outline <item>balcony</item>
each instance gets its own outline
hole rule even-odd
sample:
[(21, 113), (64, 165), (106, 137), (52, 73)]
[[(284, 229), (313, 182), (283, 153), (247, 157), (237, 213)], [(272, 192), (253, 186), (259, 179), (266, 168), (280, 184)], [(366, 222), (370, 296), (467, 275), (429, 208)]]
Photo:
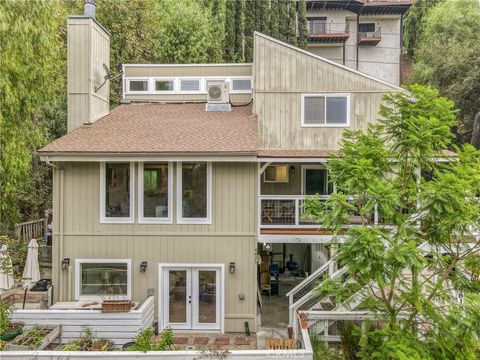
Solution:
[[(313, 219), (303, 217), (304, 211), (305, 195), (261, 195), (259, 198), (259, 221), (261, 234), (302, 234), (306, 235), (324, 233), (329, 233), (329, 229), (319, 224)], [(366, 222), (371, 224), (378, 223), (379, 219), (377, 211), (371, 218), (367, 219), (355, 214), (349, 217), (349, 223), (345, 226), (357, 225)], [(329, 198), (329, 195), (317, 195), (320, 201), (326, 202)]]
[(349, 27), (349, 23), (328, 23), (324, 20), (317, 20), (313, 19), (307, 21), (307, 26), (309, 41), (310, 44), (316, 44), (314, 43), (325, 44), (342, 44), (346, 42), (350, 36)]
[(381, 27), (379, 27), (374, 31), (370, 31), (358, 32), (358, 45), (361, 46), (376, 46), (381, 40)]

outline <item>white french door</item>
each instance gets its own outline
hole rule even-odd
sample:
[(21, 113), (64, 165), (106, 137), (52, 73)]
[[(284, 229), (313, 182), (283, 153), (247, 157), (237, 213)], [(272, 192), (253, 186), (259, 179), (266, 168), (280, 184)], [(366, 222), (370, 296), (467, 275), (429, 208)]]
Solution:
[(221, 330), (222, 326), (223, 289), (222, 278), (222, 267), (218, 266), (176, 266), (169, 264), (167, 265), (160, 265), (160, 275), (161, 303), (160, 307), (162, 316), (162, 328), (169, 327), (173, 329), (186, 330)]

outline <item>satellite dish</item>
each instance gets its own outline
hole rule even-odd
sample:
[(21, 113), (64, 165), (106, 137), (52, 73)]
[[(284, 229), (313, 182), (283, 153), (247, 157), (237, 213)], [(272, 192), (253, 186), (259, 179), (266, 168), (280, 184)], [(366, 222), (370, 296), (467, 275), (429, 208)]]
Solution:
[(113, 76), (111, 74), (108, 66), (104, 63), (102, 65), (105, 72), (104, 79), (103, 83), (98, 86), (94, 86), (94, 92), (96, 93), (105, 85), (108, 80), (111, 80), (123, 74), (123, 71), (120, 70), (120, 71), (117, 75)]
[(110, 72), (108, 66), (104, 63), (103, 62), (103, 67), (106, 73), (107, 74), (103, 77), (106, 79), (110, 79), (111, 77)]

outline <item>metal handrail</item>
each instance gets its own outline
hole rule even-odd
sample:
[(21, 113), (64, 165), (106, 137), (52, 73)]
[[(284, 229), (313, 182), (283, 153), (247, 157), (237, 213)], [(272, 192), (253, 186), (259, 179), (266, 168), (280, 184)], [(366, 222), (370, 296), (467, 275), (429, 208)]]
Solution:
[(375, 31), (365, 32), (358, 32), (358, 36), (360, 40), (360, 38), (368, 39), (372, 39), (381, 38), (381, 26), (379, 26)]
[[(321, 20), (307, 20), (307, 29), (309, 35), (336, 34), (340, 34), (342, 33), (349, 34), (349, 22), (341, 23), (329, 23), (325, 21)], [(318, 24), (315, 27), (315, 21)]]

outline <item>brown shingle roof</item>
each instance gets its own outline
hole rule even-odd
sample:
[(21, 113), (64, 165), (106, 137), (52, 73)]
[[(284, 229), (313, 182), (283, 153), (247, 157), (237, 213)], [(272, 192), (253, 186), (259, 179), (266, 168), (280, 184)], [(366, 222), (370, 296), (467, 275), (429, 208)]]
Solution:
[(205, 104), (131, 104), (121, 105), (112, 110), (110, 114), (89, 125), (84, 125), (60, 138), (39, 150), (40, 153), (233, 153), (238, 154), (242, 153), (257, 154), (257, 122), (250, 106), (238, 107), (233, 107), (231, 112), (205, 112)]

